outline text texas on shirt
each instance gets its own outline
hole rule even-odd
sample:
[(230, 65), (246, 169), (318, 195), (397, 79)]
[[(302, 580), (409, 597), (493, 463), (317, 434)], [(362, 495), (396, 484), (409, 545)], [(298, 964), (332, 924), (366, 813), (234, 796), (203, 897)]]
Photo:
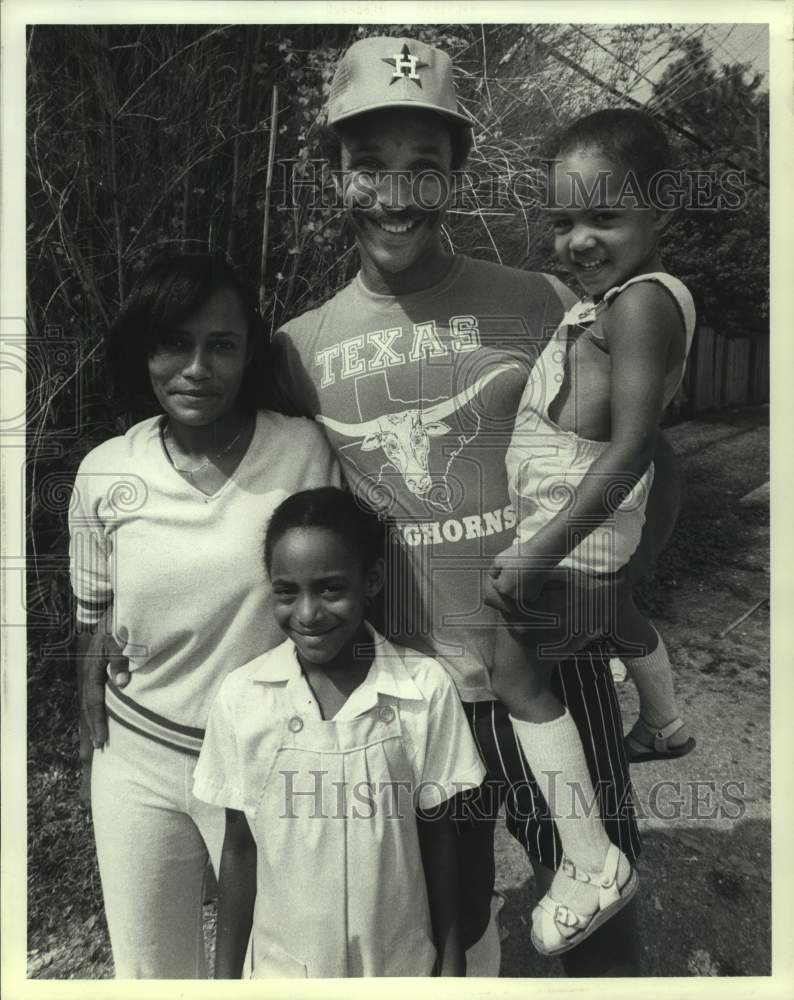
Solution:
[(565, 311), (559, 285), (547, 277), (456, 257), (454, 277), (444, 294), (406, 296), (399, 298), (369, 294), (358, 278), (323, 306), (291, 321), (277, 338), (276, 370), (292, 401), (300, 400), (326, 429), (355, 493), (389, 515), (421, 576), (432, 573), (432, 590), (461, 591), (461, 573), (469, 577), (468, 591), (480, 591), (479, 579), (495, 554), (511, 544), (515, 529), (515, 514), (509, 500), (504, 460), (519, 404), (533, 363)]

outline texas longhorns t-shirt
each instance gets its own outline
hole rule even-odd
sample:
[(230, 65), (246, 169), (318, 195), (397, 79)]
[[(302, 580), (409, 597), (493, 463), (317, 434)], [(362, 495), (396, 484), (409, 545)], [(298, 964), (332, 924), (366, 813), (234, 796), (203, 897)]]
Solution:
[(402, 297), (372, 293), (359, 275), (329, 301), (287, 323), (275, 336), (273, 365), (285, 412), (314, 417), (325, 429), (353, 491), (390, 517), (394, 548), (385, 607), (385, 632), (406, 645), (425, 649), (440, 659), (450, 672), (464, 701), (491, 699), (489, 676), (497, 614), (483, 604), (483, 581), (494, 556), (513, 542), (516, 518), (508, 496), (505, 458), (518, 406), (531, 366), (575, 297), (555, 278), (458, 256), (442, 283)]

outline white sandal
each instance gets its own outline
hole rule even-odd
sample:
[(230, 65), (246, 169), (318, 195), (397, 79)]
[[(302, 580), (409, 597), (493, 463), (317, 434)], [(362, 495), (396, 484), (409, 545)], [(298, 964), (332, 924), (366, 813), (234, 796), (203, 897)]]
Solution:
[[(596, 929), (620, 911), (635, 894), (639, 881), (633, 867), (624, 884), (619, 887), (617, 883), (618, 865), (623, 852), (614, 844), (610, 844), (601, 873), (587, 872), (579, 868), (567, 857), (563, 857), (561, 870), (566, 876), (581, 882), (599, 884), (599, 908), (590, 916), (579, 915), (569, 907), (556, 901), (546, 893), (532, 912), (531, 940), (537, 951), (545, 956), (554, 956), (571, 950), (592, 934)], [(564, 934), (561, 928), (571, 930), (570, 934)]]

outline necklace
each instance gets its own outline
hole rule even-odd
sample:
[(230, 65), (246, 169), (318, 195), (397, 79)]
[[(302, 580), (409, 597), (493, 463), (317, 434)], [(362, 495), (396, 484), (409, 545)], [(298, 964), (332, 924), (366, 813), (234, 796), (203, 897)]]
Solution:
[(217, 452), (209, 456), (200, 464), (191, 468), (181, 467), (176, 464), (167, 443), (166, 436), (166, 429), (173, 442), (173, 436), (170, 430), (164, 426), (161, 432), (164, 447), (167, 456), (174, 469), (179, 472), (190, 475), (207, 467), (213, 462), (224, 455), (229, 452), (240, 439), (246, 429), (247, 421), (233, 439), (223, 448)]

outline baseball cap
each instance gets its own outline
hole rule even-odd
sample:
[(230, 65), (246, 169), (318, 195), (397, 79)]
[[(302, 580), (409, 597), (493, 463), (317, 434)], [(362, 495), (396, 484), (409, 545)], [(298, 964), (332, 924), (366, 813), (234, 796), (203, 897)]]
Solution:
[(431, 110), (460, 125), (471, 126), (473, 122), (458, 109), (451, 62), (448, 55), (440, 50), (410, 38), (378, 36), (358, 40), (346, 51), (336, 70), (331, 85), (328, 106), (328, 124), (332, 125), (372, 110), (390, 108), (414, 108)]

